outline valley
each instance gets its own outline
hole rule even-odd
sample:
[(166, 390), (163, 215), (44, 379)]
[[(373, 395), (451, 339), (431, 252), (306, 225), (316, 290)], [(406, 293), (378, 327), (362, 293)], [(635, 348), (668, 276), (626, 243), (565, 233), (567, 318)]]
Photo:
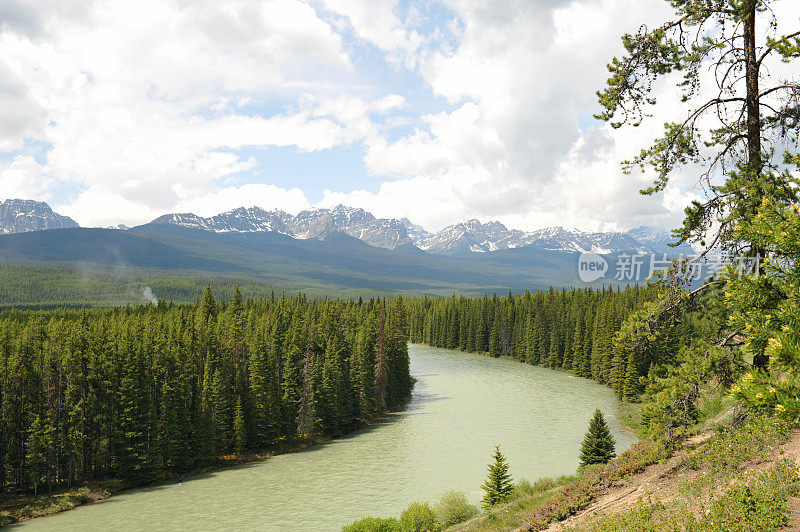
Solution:
[(616, 400), (610, 390), (590, 381), (512, 361), (412, 344), (409, 348), (412, 374), (417, 380), (410, 404), (373, 426), (299, 453), (271, 457), (265, 461), (212, 472), (129, 492), (64, 513), (23, 523), (22, 530), (83, 530), (97, 522), (106, 523), (107, 530), (155, 529), (190, 527), (212, 530), (239, 528), (300, 531), (335, 530), (365, 515), (396, 515), (413, 500), (435, 501), (442, 492), (453, 489), (467, 492), (472, 503), (480, 501), (479, 485), (484, 475), (484, 463), (494, 445), (500, 442), (508, 454), (515, 479), (572, 474), (577, 464), (576, 455), (585, 424), (596, 407), (602, 408), (610, 420), (620, 453), (636, 439), (620, 426), (616, 413)]

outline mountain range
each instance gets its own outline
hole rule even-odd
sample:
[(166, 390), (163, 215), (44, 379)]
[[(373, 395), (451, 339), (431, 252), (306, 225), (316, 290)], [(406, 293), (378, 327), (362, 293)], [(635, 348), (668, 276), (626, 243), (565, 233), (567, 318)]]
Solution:
[(121, 304), (138, 301), (149, 287), (157, 300), (190, 301), (209, 281), (229, 289), (240, 283), (253, 296), (268, 294), (270, 290), (302, 290), (313, 296), (363, 297), (401, 292), (433, 295), (502, 293), (541, 289), (553, 286), (587, 286), (579, 279), (579, 251), (604, 253), (608, 266), (599, 277), (592, 277), (592, 286), (643, 281), (649, 273), (646, 267), (635, 277), (616, 277), (622, 257), (631, 252), (680, 252), (681, 248), (666, 248), (669, 237), (644, 228), (618, 233), (589, 233), (556, 227), (532, 232), (510, 230), (498, 222), (466, 221), (432, 233), (406, 219), (380, 219), (361, 209), (342, 207), (304, 211), (295, 216), (284, 212), (242, 207), (207, 219), (193, 214), (169, 214), (138, 227), (81, 228), (72, 220), (54, 213), (46, 204), (14, 200), (4, 202), (0, 241), (0, 306), (33, 304), (46, 305)]
[(276, 232), (297, 239), (323, 238), (335, 232), (341, 232), (375, 247), (393, 249), (402, 245), (411, 244), (429, 253), (444, 255), (468, 255), (472, 253), (486, 253), (529, 246), (544, 250), (606, 254), (627, 252), (646, 253), (691, 253), (691, 248), (669, 248), (670, 237), (669, 233), (658, 233), (646, 227), (640, 227), (627, 232), (588, 232), (552, 227), (529, 232), (508, 228), (500, 222), (494, 221), (483, 223), (475, 219), (452, 225), (433, 233), (405, 218), (399, 219), (377, 218), (363, 209), (339, 205), (331, 209), (304, 210), (295, 216), (279, 210), (269, 211), (256, 207), (236, 209), (207, 218), (189, 213), (168, 214), (153, 220), (151, 224), (170, 224), (220, 233)]
[[(691, 247), (672, 248), (667, 245), (673, 240), (668, 233), (658, 233), (647, 227), (639, 227), (626, 232), (589, 232), (552, 227), (529, 232), (508, 228), (500, 222), (494, 221), (483, 223), (474, 219), (452, 225), (433, 233), (405, 218), (399, 219), (378, 218), (363, 209), (339, 205), (331, 209), (304, 210), (295, 216), (280, 210), (267, 211), (258, 207), (238, 208), (206, 218), (192, 213), (176, 213), (163, 215), (149, 223), (157, 225), (168, 224), (217, 233), (240, 233), (273, 232), (299, 239), (322, 239), (336, 232), (343, 233), (375, 247), (391, 249), (410, 244), (429, 253), (454, 256), (496, 252), (500, 250), (530, 247), (543, 250), (608, 254), (631, 252), (640, 253), (691, 253)], [(55, 213), (46, 203), (29, 200), (10, 199), (0, 204), (0, 235), (42, 230), (79, 227), (73, 219)], [(108, 229), (128, 230), (128, 226), (118, 225)]]

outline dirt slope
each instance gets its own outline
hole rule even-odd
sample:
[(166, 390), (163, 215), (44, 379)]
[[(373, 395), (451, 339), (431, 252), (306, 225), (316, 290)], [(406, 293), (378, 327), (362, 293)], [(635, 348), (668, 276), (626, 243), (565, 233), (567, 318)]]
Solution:
[[(649, 498), (666, 503), (684, 498), (679, 487), (684, 483), (707, 474), (703, 469), (692, 470), (682, 466), (683, 461), (687, 454), (710, 437), (713, 432), (709, 431), (693, 437), (682, 450), (666, 461), (647, 467), (642, 473), (618, 482), (599, 496), (584, 510), (562, 522), (553, 524), (546, 530), (555, 531), (562, 530), (566, 527), (574, 527), (580, 530), (586, 529), (591, 522), (600, 517), (613, 515), (627, 510), (642, 497)], [(759, 471), (767, 468), (780, 459), (789, 457), (800, 467), (800, 431), (794, 431), (786, 443), (778, 447), (769, 459), (745, 464), (745, 469), (749, 471)], [(789, 501), (790, 514), (789, 525), (784, 530), (800, 530), (800, 498), (794, 498)]]

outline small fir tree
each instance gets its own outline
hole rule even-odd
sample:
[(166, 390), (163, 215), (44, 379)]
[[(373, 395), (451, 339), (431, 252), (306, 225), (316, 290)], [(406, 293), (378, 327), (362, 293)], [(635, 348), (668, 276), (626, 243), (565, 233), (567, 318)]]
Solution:
[(506, 458), (500, 450), (500, 446), (496, 445), (493, 457), (493, 462), (488, 466), (489, 474), (485, 483), (481, 486), (485, 493), (482, 502), (483, 508), (485, 509), (508, 500), (513, 488), (513, 480), (509, 472), (509, 466)]
[(589, 425), (589, 429), (583, 440), (580, 453), (580, 460), (581, 466), (593, 464), (606, 463), (616, 456), (614, 448), (615, 443), (601, 411), (597, 408)]

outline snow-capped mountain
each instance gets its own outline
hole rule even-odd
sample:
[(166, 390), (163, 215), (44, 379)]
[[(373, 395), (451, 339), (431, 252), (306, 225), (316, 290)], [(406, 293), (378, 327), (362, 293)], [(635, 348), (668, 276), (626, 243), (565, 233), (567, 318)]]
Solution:
[(693, 250), (687, 243), (677, 247), (672, 247), (668, 244), (674, 243), (676, 239), (669, 231), (658, 232), (647, 226), (641, 226), (630, 230), (626, 233), (649, 248), (658, 253), (676, 253), (691, 254)]
[(315, 238), (322, 239), (334, 232), (341, 232), (365, 242), (373, 246), (393, 249), (399, 245), (412, 243), (402, 222), (392, 219), (379, 219), (362, 209), (347, 207), (340, 205), (332, 209), (321, 209), (301, 211), (296, 217), (279, 210), (269, 211), (256, 207), (235, 209), (209, 218), (204, 218), (191, 213), (169, 214), (162, 216), (150, 222), (156, 224), (172, 224), (215, 232), (276, 232), (300, 239)]
[(416, 246), (422, 249), (426, 249), (431, 241), (436, 235), (428, 231), (423, 227), (412, 222), (407, 218), (401, 218), (400, 221), (404, 226), (409, 237)]
[(47, 203), (32, 200), (14, 199), (9, 199), (0, 203), (0, 234), (6, 234), (55, 229), (79, 227), (77, 223), (69, 217), (60, 215), (54, 212)]
[(292, 227), (293, 232), (296, 238), (323, 238), (332, 232), (341, 232), (365, 242), (373, 246), (391, 249), (403, 244), (408, 244), (412, 242), (403, 223), (399, 220), (375, 218), (371, 213), (359, 208), (353, 208), (339, 205), (332, 209), (322, 209), (301, 211), (294, 220)]
[(150, 222), (156, 224), (170, 224), (216, 232), (267, 232), (271, 231), (294, 236), (288, 226), (295, 219), (291, 215), (280, 210), (266, 211), (258, 207), (245, 208), (241, 207), (236, 209), (207, 218), (190, 213), (176, 213), (164, 215)]
[(424, 244), (419, 244), (421, 248), (433, 253), (448, 254), (454, 254), (466, 252), (487, 252), (516, 247), (529, 244), (523, 231), (507, 229), (501, 222), (482, 223), (475, 219), (471, 220), (446, 227), (437, 233)]
[(269, 211), (256, 207), (236, 209), (207, 218), (188, 213), (164, 215), (150, 223), (164, 223), (217, 232), (252, 232), (269, 231), (281, 233), (299, 239), (317, 238), (323, 239), (333, 232), (341, 232), (376, 247), (393, 249), (400, 245), (411, 244), (432, 254), (459, 255), (474, 253), (485, 253), (528, 246), (553, 251), (608, 253), (674, 253), (691, 251), (689, 247), (669, 248), (666, 244), (672, 240), (668, 233), (658, 233), (647, 227), (640, 227), (627, 232), (586, 232), (557, 227), (552, 227), (529, 232), (509, 228), (497, 221), (482, 223), (475, 219), (452, 225), (433, 233), (405, 218), (399, 220), (395, 219), (377, 218), (365, 210), (339, 205), (332, 209), (318, 209), (302, 211), (296, 216), (278, 210)]
[(477, 220), (471, 220), (447, 227), (438, 233), (415, 240), (415, 244), (431, 253), (448, 254), (457, 254), (467, 252), (490, 252), (498, 250), (526, 247), (557, 251), (578, 252), (590, 252), (602, 254), (627, 252), (632, 253), (691, 253), (692, 249), (685, 245), (678, 248), (667, 247), (668, 243), (674, 240), (668, 233), (658, 233), (647, 227), (642, 227), (626, 232), (587, 232), (567, 229), (559, 226), (546, 228), (530, 232), (507, 228), (499, 222), (482, 223)]
[(590, 252), (602, 254), (626, 251), (641, 253), (649, 252), (648, 247), (626, 233), (608, 232), (610, 233), (574, 231), (558, 226), (538, 230), (528, 234), (527, 238), (531, 240), (530, 245), (543, 249), (580, 252)]

